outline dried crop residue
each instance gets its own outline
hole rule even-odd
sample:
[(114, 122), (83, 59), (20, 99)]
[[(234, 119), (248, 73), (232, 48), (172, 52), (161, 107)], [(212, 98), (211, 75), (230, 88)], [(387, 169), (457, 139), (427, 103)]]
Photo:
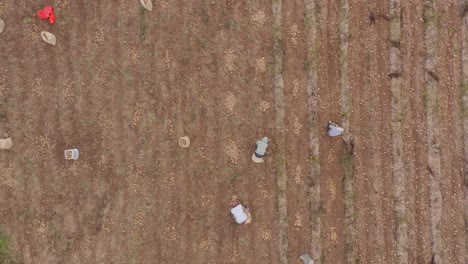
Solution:
[(265, 101), (261, 101), (259, 105), (259, 110), (263, 112), (266, 112), (269, 108), (270, 110), (271, 104), (269, 102)]
[(296, 212), (295, 216), (294, 225), (296, 228), (296, 230), (299, 230), (303, 225), (303, 217), (300, 212)]
[(224, 64), (227, 71), (231, 72), (236, 70), (237, 68), (236, 64), (237, 62), (237, 56), (234, 50), (232, 49), (228, 49), (225, 53), (224, 60)]
[(294, 24), (290, 27), (289, 31), (290, 39), (294, 47), (297, 47), (298, 43), (298, 39), (300, 38), (300, 33), (296, 24)]
[(229, 114), (233, 114), (237, 103), (237, 99), (233, 93), (229, 91), (224, 99), (224, 105), (226, 109)]
[(294, 134), (297, 136), (299, 136), (299, 134), (300, 134), (303, 127), (302, 123), (300, 121), (298, 116), (294, 116), (294, 120), (292, 125)]
[(256, 59), (255, 63), (255, 67), (256, 71), (263, 73), (267, 71), (266, 70), (267, 65), (265, 57), (261, 57), (261, 58)]
[(303, 174), (301, 165), (297, 165), (293, 174), (294, 175), (294, 179), (295, 183), (299, 185), (302, 184), (303, 184), (303, 179), (302, 181)]
[(2, 168), (0, 171), (0, 185), (7, 186), (5, 187), (11, 188), (15, 187), (16, 183), (15, 175), (13, 169), (11, 168)]
[(283, 17), (280, 44), (283, 61), (282, 77), (284, 78), (283, 96), (284, 100), (284, 109), (286, 124), (285, 136), (286, 140), (285, 149), (286, 168), (288, 172), (286, 197), (288, 214), (292, 217), (288, 217), (288, 248), (287, 257), (290, 263), (294, 263), (297, 258), (304, 252), (312, 253), (315, 249), (310, 247), (319, 243), (311, 238), (310, 233), (313, 226), (311, 218), (310, 203), (306, 198), (310, 193), (310, 177), (305, 175), (309, 173), (309, 158), (311, 154), (311, 146), (303, 143), (308, 141), (307, 137), (311, 130), (312, 124), (309, 119), (310, 113), (307, 107), (309, 98), (305, 94), (301, 94), (301, 87), (307, 85), (306, 77), (312, 63), (307, 61), (308, 49), (301, 33), (305, 31), (304, 18), (306, 11), (304, 2), (282, 1), (281, 13)]
[(264, 25), (267, 19), (266, 15), (265, 14), (261, 9), (251, 16), (252, 23), (253, 22), (256, 26), (260, 27)]
[(301, 90), (299, 81), (296, 77), (292, 82), (293, 90), (293, 97), (296, 99), (298, 96)]
[[(389, 84), (399, 73), (390, 75), (389, 52), (392, 47), (400, 48), (402, 60), (401, 113), (404, 170), (407, 174), (406, 213), (408, 225), (408, 263), (430, 263), (432, 256), (431, 239), (429, 172), (427, 165), (428, 145), (424, 88), (424, 19), (438, 19), (440, 23), (436, 71), (428, 73), (439, 81), (437, 92), (440, 128), (441, 170), (443, 259), (452, 263), (466, 263), (464, 222), (461, 213), (463, 190), (462, 176), (461, 122), (465, 122), (459, 104), (460, 92), (460, 41), (466, 41), (466, 30), (461, 30), (459, 1), (436, 1), (438, 16), (423, 16), (423, 1), (402, 1), (402, 42), (390, 41), (387, 35), (391, 18), (386, 8), (392, 1), (351, 1), (349, 11), (344, 8), (346, 1), (194, 1), (181, 4), (165, 0), (153, 1), (155, 8), (152, 12), (144, 11), (138, 1), (55, 1), (58, 21), (52, 27), (59, 40), (55, 47), (44, 44), (39, 34), (41, 28), (50, 26), (34, 17), (37, 2), (5, 0), (0, 3), (0, 14), (7, 24), (0, 45), (0, 108), (0, 129), (7, 131), (16, 143), (11, 150), (0, 152), (0, 225), (12, 238), (12, 250), (26, 263), (198, 263), (296, 263), (300, 254), (310, 253), (316, 263), (347, 263), (347, 252), (354, 252), (360, 263), (397, 263), (401, 258), (387, 239), (397, 231), (392, 176), (392, 114)], [(324, 137), (324, 124), (331, 119), (355, 136), (355, 153), (348, 153), (342, 146), (341, 138)], [(229, 197), (235, 194), (252, 209), (252, 225), (236, 225), (229, 213)], [(266, 135), (272, 140), (264, 164), (254, 164), (250, 158), (256, 140)], [(80, 151), (80, 160), (64, 160), (63, 150), (77, 146)], [(187, 134), (193, 142), (190, 148), (179, 148), (177, 138)], [(356, 229), (355, 245), (348, 244), (347, 229), (351, 226)], [(337, 193), (333, 201), (328, 187), (331, 178)], [(353, 214), (344, 197), (356, 199)], [(225, 152), (235, 142), (231, 156), (238, 160), (235, 165)], [(298, 136), (293, 127), (296, 118), (302, 127)], [(230, 91), (235, 101), (225, 105)], [(347, 12), (349, 16), (349, 35), (345, 29)], [(370, 11), (375, 15), (375, 24), (370, 23)]]
[(225, 148), (225, 152), (229, 159), (232, 163), (237, 164), (238, 161), (241, 153), (236, 142), (232, 140), (231, 140), (227, 146)]
[(386, 15), (388, 11), (388, 4), (384, 2), (355, 2), (349, 1), (350, 14), (349, 33), (351, 37), (349, 45), (348, 60), (348, 65), (362, 65), (362, 67), (349, 67), (349, 80), (351, 99), (350, 128), (353, 132), (355, 146), (353, 159), (354, 165), (354, 182), (353, 191), (355, 195), (354, 212), (358, 217), (355, 226), (355, 256), (364, 262), (387, 263), (395, 262), (394, 226), (393, 193), (388, 186), (393, 186), (391, 171), (392, 157), (388, 147), (391, 143), (391, 105), (390, 82), (387, 74), (389, 70), (388, 56), (389, 50), (388, 35), (388, 23), (383, 19), (378, 19), (374, 25), (371, 19), (372, 14)]

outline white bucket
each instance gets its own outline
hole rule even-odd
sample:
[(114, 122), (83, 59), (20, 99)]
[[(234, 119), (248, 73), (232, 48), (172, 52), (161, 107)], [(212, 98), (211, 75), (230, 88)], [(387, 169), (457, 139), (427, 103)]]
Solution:
[(76, 148), (72, 149), (69, 149), (65, 150), (64, 154), (65, 158), (65, 159), (70, 160), (77, 160), (79, 157), (79, 150)]

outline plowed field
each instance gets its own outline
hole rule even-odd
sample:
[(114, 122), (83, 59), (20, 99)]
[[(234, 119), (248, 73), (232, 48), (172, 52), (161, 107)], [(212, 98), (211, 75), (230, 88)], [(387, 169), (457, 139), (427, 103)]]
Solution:
[[(80, 1), (64, 0), (19, 1), (0, 0), (0, 17), (7, 24), (0, 36), (0, 137), (6, 132), (15, 142), (11, 150), (0, 150), (0, 232), (12, 240), (7, 254), (0, 257), (24, 263), (253, 263), (300, 263), (299, 256), (308, 252), (316, 263), (428, 263), (467, 264), (468, 256), (468, 2), (461, 0), (326, 0), (257, 0), (187, 1), (153, 0), (153, 11), (144, 10), (137, 0)], [(250, 207), (253, 223), (238, 226), (228, 213), (234, 195)], [(265, 135), (270, 138), (268, 154), (261, 165), (250, 161), (255, 142)], [(37, 18), (35, 12), (50, 3), (54, 6), (57, 22), (53, 25)], [(345, 135), (338, 137), (327, 137), (325, 126), (329, 119), (345, 127)], [(39, 35), (44, 29), (56, 35), (57, 46), (46, 45)], [(64, 149), (79, 148), (81, 157), (75, 161), (64, 160)], [(190, 148), (180, 148), (177, 140), (186, 134), (191, 140)]]

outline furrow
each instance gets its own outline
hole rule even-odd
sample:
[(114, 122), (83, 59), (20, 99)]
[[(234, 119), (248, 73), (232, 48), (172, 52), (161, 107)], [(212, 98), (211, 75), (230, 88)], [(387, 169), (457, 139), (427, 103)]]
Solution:
[(282, 32), (282, 0), (272, 0), (272, 10), (273, 20), (272, 24), (273, 30), (273, 77), (274, 81), (275, 107), (276, 114), (275, 119), (275, 125), (276, 129), (275, 134), (275, 139), (277, 146), (275, 157), (276, 174), (277, 180), (278, 204), (279, 240), (280, 259), (280, 263), (285, 264), (289, 263), (288, 261), (287, 210), (287, 196), (286, 198), (287, 188), (286, 166), (285, 153), (284, 112), (284, 96), (283, 65), (284, 55), (282, 43), (283, 39)]
[[(464, 135), (464, 158), (465, 156), (464, 165), (463, 177), (464, 181), (464, 210), (465, 232), (465, 238), (464, 245), (461, 246), (466, 250), (468, 246), (468, 11), (468, 0), (462, 0), (461, 5), (463, 10), (465, 10), (464, 16), (462, 18), (462, 81), (462, 92), (463, 90), (462, 99), (462, 115)], [(468, 254), (465, 253), (465, 263), (468, 262)]]
[(321, 210), (322, 212), (320, 185), (320, 162), (319, 150), (320, 145), (319, 141), (320, 129), (318, 111), (318, 87), (317, 83), (318, 79), (318, 51), (319, 45), (317, 33), (318, 33), (317, 18), (317, 4), (315, 0), (304, 0), (305, 6), (306, 40), (307, 60), (310, 64), (310, 68), (307, 73), (308, 110), (310, 114), (309, 121), (311, 125), (309, 132), (309, 144), (310, 152), (309, 156), (310, 162), (309, 168), (310, 172), (309, 177), (309, 193), (308, 197), (310, 210), (311, 228), (311, 256), (317, 264), (322, 263), (321, 219)]
[(408, 225), (406, 219), (406, 181), (406, 177), (403, 160), (404, 154), (403, 148), (402, 101), (401, 87), (402, 85), (401, 74), (402, 70), (401, 65), (401, 53), (400, 49), (401, 37), (401, 5), (400, 0), (390, 0), (390, 37), (389, 35), (391, 45), (390, 52), (390, 77), (391, 75), (390, 87), (392, 96), (391, 105), (392, 153), (392, 171), (394, 184), (393, 187), (395, 219), (395, 232), (397, 259), (395, 260), (399, 263), (408, 263)]
[(341, 121), (342, 126), (347, 133), (343, 135), (343, 139), (346, 145), (346, 152), (340, 156), (341, 159), (343, 192), (345, 208), (344, 247), (345, 263), (356, 263), (355, 240), (354, 195), (354, 162), (353, 158), (354, 150), (354, 140), (350, 132), (350, 124), (349, 115), (351, 112), (351, 99), (349, 79), (348, 75), (349, 71), (348, 64), (349, 58), (348, 54), (349, 46), (349, 23), (350, 19), (349, 14), (349, 5), (348, 0), (341, 0), (339, 3), (339, 30), (340, 54), (339, 58), (340, 66), (340, 79), (341, 101)]
[(443, 250), (441, 229), (442, 207), (442, 195), (440, 187), (441, 181), (441, 158), (440, 147), (439, 114), (436, 106), (437, 102), (437, 81), (431, 73), (436, 73), (436, 63), (438, 40), (438, 19), (434, 0), (424, 0), (425, 35), (426, 57), (424, 64), (425, 71), (424, 76), (426, 87), (426, 113), (428, 152), (428, 163), (427, 167), (430, 179), (431, 236), (432, 240), (432, 252), (435, 263), (442, 263), (443, 259)]

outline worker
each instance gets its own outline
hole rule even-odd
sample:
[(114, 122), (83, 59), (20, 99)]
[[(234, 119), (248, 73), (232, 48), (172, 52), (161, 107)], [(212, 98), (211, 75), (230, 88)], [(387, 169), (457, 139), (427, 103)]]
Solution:
[(265, 157), (267, 153), (266, 150), (267, 149), (269, 140), (268, 137), (264, 137), (262, 138), (256, 142), (256, 147), (254, 152), (252, 156), (252, 160), (257, 163), (259, 163), (263, 162), (263, 157)]
[(330, 121), (329, 121), (327, 125), (327, 134), (332, 137), (335, 137), (341, 135), (343, 133), (344, 129), (340, 127), (336, 124)]
[(241, 204), (237, 204), (237, 205), (231, 208), (231, 213), (233, 216), (237, 224), (247, 224), (251, 222), (251, 217), (248, 206), (244, 206)]
[(302, 260), (303, 264), (314, 264), (314, 262), (311, 258), (309, 254), (304, 254), (300, 256), (300, 260)]

